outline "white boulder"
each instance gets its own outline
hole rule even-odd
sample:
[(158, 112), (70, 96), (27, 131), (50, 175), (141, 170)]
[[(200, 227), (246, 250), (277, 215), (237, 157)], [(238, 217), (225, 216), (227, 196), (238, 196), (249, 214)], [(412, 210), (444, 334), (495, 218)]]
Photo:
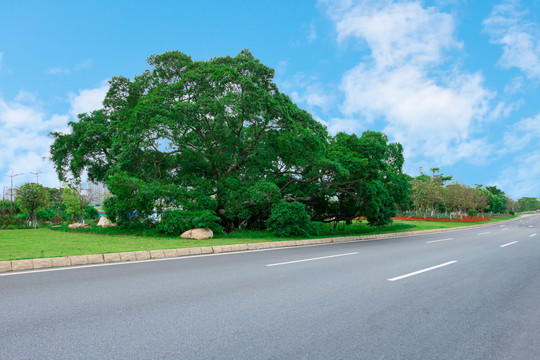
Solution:
[(210, 238), (214, 237), (213, 236), (213, 231), (209, 229), (201, 228), (196, 228), (187, 231), (181, 234), (181, 238), (188, 239), (193, 239), (200, 240)]
[(104, 216), (101, 216), (97, 224), (97, 226), (106, 227), (114, 226), (116, 225), (109, 220), (109, 219)]
[(92, 227), (88, 224), (77, 223), (73, 223), (68, 225), (68, 228), (74, 229), (85, 228), (90, 228)]

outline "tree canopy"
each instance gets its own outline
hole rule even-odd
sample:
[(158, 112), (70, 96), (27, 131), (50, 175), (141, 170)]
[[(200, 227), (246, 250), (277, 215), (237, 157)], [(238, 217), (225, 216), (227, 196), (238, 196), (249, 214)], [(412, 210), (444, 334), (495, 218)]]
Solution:
[(37, 226), (37, 210), (47, 205), (49, 198), (49, 194), (46, 188), (36, 183), (26, 183), (19, 187), (16, 191), (16, 198), (19, 208), (23, 211), (29, 213), (29, 218), (35, 229)]
[(109, 210), (125, 221), (131, 220), (134, 214), (145, 216), (157, 210), (214, 211), (227, 232), (239, 228), (264, 227), (274, 208), (281, 200), (303, 203), (313, 220), (327, 221), (366, 216), (371, 224), (386, 224), (395, 212), (395, 204), (406, 200), (408, 183), (402, 171), (403, 159), (401, 144), (390, 144), (384, 134), (368, 131), (360, 137), (341, 133), (331, 137), (323, 125), (281, 93), (273, 81), (274, 71), (261, 63), (246, 49), (234, 57), (219, 57), (204, 61), (195, 61), (178, 50), (151, 56), (147, 62), (153, 67), (131, 80), (121, 76), (112, 78), (102, 109), (86, 114), (80, 114), (78, 121), (69, 123), (72, 131), (68, 134), (52, 133), (51, 157), (61, 181), (70, 176), (78, 179), (86, 170), (90, 180), (106, 182), (113, 197), (108, 203)]

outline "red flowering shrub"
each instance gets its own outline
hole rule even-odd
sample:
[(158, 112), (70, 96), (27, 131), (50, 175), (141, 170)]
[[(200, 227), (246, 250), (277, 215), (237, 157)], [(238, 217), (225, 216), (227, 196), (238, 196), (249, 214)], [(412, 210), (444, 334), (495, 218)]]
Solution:
[(393, 220), (412, 220), (433, 221), (437, 221), (460, 222), (476, 222), (492, 220), (490, 218), (475, 216), (464, 216), (460, 218), (446, 218), (424, 217), (414, 217), (398, 216), (396, 217), (392, 217)]

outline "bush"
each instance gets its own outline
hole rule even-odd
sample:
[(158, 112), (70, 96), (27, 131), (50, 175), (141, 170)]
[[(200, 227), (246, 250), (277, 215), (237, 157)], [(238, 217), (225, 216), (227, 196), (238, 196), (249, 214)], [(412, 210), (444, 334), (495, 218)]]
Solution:
[(16, 216), (12, 218), (8, 216), (4, 216), (6, 217), (0, 218), (0, 225), (3, 226), (7, 227), (13, 225), (16, 229), (20, 226), (25, 226), (25, 219), (24, 217)]
[(317, 228), (311, 221), (305, 209), (305, 205), (298, 202), (292, 202), (290, 203), (282, 201), (275, 205), (269, 218), (266, 222), (267, 227), (273, 232), (275, 236), (280, 237), (305, 236), (309, 236), (317, 234)]
[(190, 211), (180, 210), (169, 210), (162, 214), (161, 221), (157, 224), (156, 229), (161, 233), (169, 235), (179, 235), (188, 230), (195, 228), (205, 228), (210, 229), (215, 233), (220, 233), (224, 230), (219, 224), (220, 219), (213, 211), (207, 210)]
[(60, 216), (56, 215), (58, 216), (53, 217), (50, 222), (51, 222), (52, 225), (61, 225), (63, 223), (64, 219)]
[(84, 218), (88, 220), (95, 219), (99, 218), (99, 212), (96, 208), (91, 205), (87, 205), (84, 209)]
[(478, 211), (475, 209), (469, 209), (467, 212), (468, 216), (476, 217), (478, 215)]
[(106, 198), (103, 202), (103, 208), (105, 212), (107, 218), (113, 223), (117, 221), (118, 213), (117, 205), (117, 201), (115, 196), (114, 196)]

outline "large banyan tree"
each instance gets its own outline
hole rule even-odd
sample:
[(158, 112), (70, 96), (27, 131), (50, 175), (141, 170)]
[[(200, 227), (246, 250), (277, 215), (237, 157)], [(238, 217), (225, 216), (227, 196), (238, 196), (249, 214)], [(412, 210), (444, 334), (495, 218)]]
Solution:
[(85, 171), (91, 181), (105, 182), (113, 196), (108, 202), (107, 209), (126, 222), (136, 214), (143, 217), (155, 211), (162, 212), (175, 210), (212, 212), (227, 232), (239, 228), (262, 228), (277, 202), (303, 202), (312, 220), (322, 221), (346, 220), (365, 215), (371, 224), (383, 224), (389, 222), (396, 205), (407, 198), (407, 182), (402, 172), (403, 158), (401, 144), (389, 143), (384, 134), (368, 131), (359, 137), (342, 133), (330, 137), (324, 126), (313, 119), (309, 113), (295, 105), (287, 95), (280, 93), (273, 80), (274, 71), (261, 63), (246, 49), (234, 57), (219, 57), (204, 61), (193, 61), (189, 56), (177, 51), (151, 56), (147, 62), (153, 67), (131, 80), (121, 76), (112, 78), (102, 109), (86, 114), (80, 114), (78, 121), (70, 122), (71, 134), (52, 133), (51, 157), (61, 181), (69, 177), (80, 178)]

